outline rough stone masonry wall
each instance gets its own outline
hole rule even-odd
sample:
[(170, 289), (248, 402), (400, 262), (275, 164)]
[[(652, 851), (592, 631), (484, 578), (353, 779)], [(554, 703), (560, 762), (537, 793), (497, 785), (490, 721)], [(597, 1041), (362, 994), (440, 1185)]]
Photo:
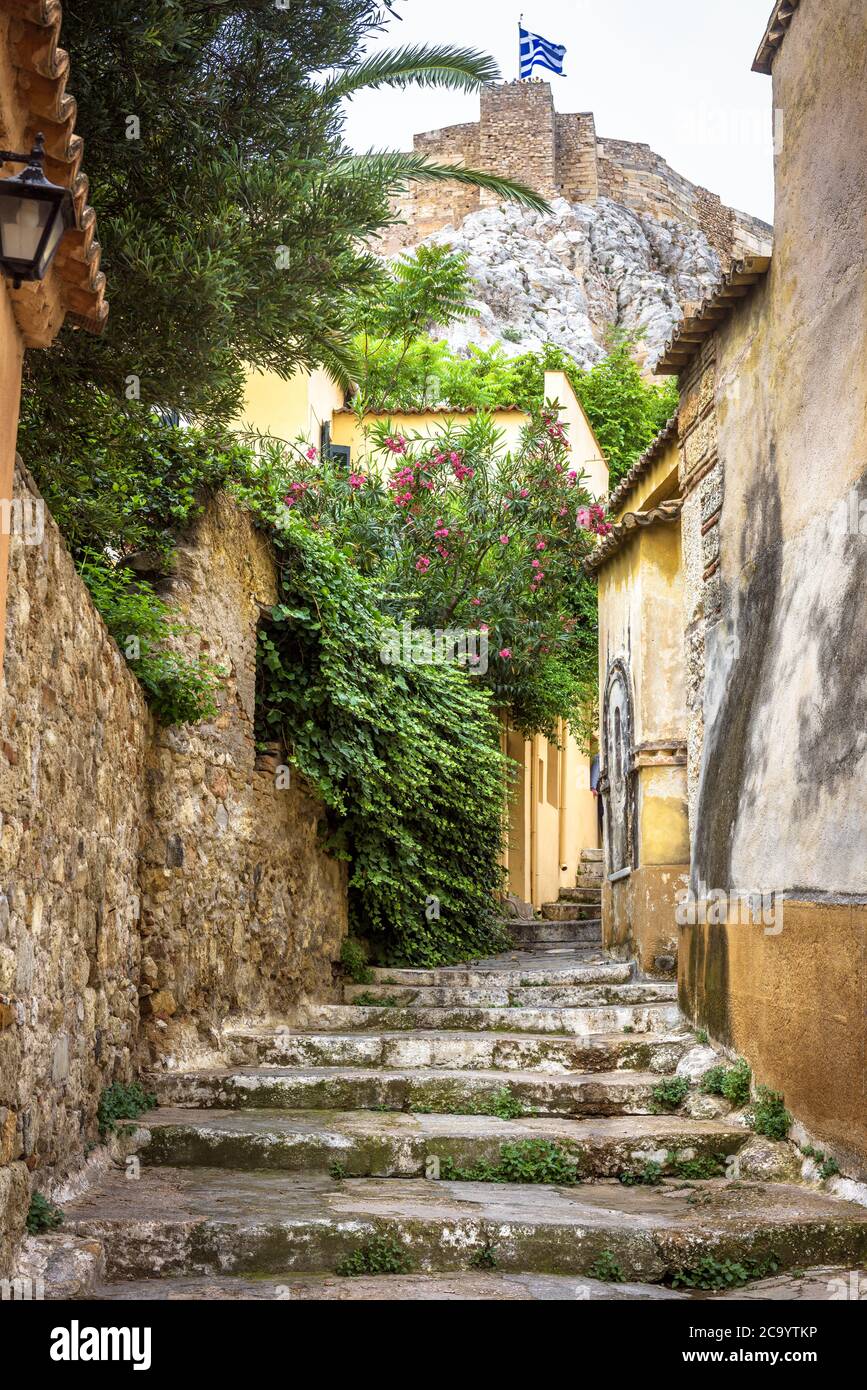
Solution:
[[(95, 1110), (103, 1085), (132, 1075), (138, 1028), (139, 922), (138, 854), (145, 799), (145, 763), (152, 725), (139, 687), (92, 604), (53, 520), (47, 515), (42, 543), (26, 545), (18, 527), (11, 540), (5, 684), (0, 695), (0, 1182), (0, 1277), (4, 1272), (29, 1203), (31, 1173), (36, 1186), (44, 1188), (47, 1173), (63, 1173), (83, 1161), (85, 1141), (95, 1137)], [(20, 469), (16, 473), (15, 498), (37, 501), (35, 489)]]
[(257, 768), (254, 735), (256, 635), (260, 606), (276, 602), (274, 560), (267, 540), (227, 497), (216, 498), (178, 553), (176, 570), (163, 595), (200, 635), (192, 643), (227, 671), (214, 720), (192, 727), (161, 730), (152, 747), (148, 763), (149, 831), (143, 850), (143, 979), (145, 1034), (149, 1055), (188, 1055), (218, 1038), (220, 1025), (228, 1014), (280, 1015), (303, 996), (334, 997), (331, 970), (347, 928), (345, 869), (318, 847), (317, 829), (323, 810), (295, 776), (287, 789), (277, 789), (273, 768)]
[[(329, 998), (332, 967), (346, 923), (345, 873), (315, 843), (320, 806), (297, 785), (278, 791), (272, 772), (256, 771), (252, 724), (258, 603), (274, 599), (274, 566), (267, 542), (226, 498), (217, 498), (180, 552), (173, 595), (200, 629), (195, 645), (211, 652), (230, 672), (216, 719), (199, 729), (156, 729), (137, 683), (88, 596), (50, 513), (40, 543), (27, 545), (19, 527), (12, 536), (5, 680), (0, 696), (0, 1279), (9, 1266), (33, 1188), (47, 1193), (83, 1162), (86, 1145), (97, 1138), (96, 1109), (104, 1085), (132, 1079), (143, 1060), (213, 1049), (217, 1030), (228, 1014), (268, 1016), (298, 1001), (306, 991)], [(41, 500), (24, 472), (18, 470), (15, 497)]]

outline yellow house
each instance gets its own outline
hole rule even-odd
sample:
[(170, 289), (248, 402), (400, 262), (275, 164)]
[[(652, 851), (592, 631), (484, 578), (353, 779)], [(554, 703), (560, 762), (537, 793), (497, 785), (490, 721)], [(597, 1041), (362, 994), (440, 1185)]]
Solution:
[[(537, 908), (557, 899), (560, 888), (575, 886), (582, 850), (599, 848), (597, 805), (590, 784), (591, 755), (562, 727), (556, 744), (540, 736), (528, 740), (505, 724), (502, 735), (503, 747), (518, 768), (511, 811), (509, 841), (505, 858), (510, 893), (521, 902)], [(282, 379), (273, 373), (250, 373), (237, 428), (293, 442), (301, 438), (316, 446), (348, 447), (351, 463), (364, 451), (366, 430), (385, 415), (368, 414), (361, 422), (344, 404), (344, 393), (323, 371)], [(607, 496), (608, 469), (592, 428), (564, 373), (545, 373), (544, 399), (558, 402), (561, 420), (568, 432), (574, 462), (585, 474), (585, 485), (597, 499)], [(389, 413), (396, 431), (436, 434), (449, 421), (470, 413), (450, 410)], [(514, 448), (529, 417), (521, 408), (496, 409), (493, 422), (504, 434), (507, 447)]]
[(686, 774), (687, 758), (684, 669), (681, 621), (683, 602), (678, 483), (678, 430), (675, 416), (611, 495), (608, 504), (615, 526), (585, 566), (598, 579), (599, 603), (600, 736), (603, 776), (600, 786), (607, 814), (603, 886), (603, 940), (612, 953), (637, 960), (640, 968), (649, 974), (674, 975), (677, 960), (676, 895), (690, 869)]

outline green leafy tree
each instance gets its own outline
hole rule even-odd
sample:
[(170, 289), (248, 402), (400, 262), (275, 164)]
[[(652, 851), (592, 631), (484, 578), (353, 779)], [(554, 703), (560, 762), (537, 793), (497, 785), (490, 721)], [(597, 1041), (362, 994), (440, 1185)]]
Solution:
[(348, 342), (353, 296), (374, 284), (382, 270), (366, 243), (394, 218), (389, 197), (412, 179), (454, 178), (475, 182), (538, 207), (541, 199), (509, 182), (395, 153), (353, 157), (343, 142), (344, 102), (364, 88), (420, 83), (472, 91), (498, 76), (493, 60), (471, 50), (450, 47), (406, 48), (358, 61), (363, 46), (387, 21), (390, 9), (372, 0), (298, 0), (278, 9), (273, 0), (92, 0), (64, 8), (64, 41), (74, 54), (74, 88), (111, 298), (111, 314), (102, 339), (67, 329), (52, 353), (29, 357), (27, 395), (66, 402), (76, 386), (91, 382), (120, 404), (131, 395), (190, 415), (228, 418), (237, 413), (246, 363), (289, 376), (296, 367), (323, 365), (348, 381), (353, 361)]

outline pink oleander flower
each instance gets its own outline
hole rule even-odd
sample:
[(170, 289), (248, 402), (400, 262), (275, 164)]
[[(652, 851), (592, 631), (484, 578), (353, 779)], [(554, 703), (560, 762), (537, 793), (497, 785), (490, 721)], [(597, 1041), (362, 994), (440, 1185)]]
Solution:
[(481, 606), (481, 602), (482, 602), (480, 598), (474, 598), (470, 600), (471, 606)]
[(315, 447), (311, 446), (306, 450), (306, 456), (309, 461), (315, 460), (317, 456), (317, 451)]
[(434, 537), (437, 539), (442, 539), (447, 538), (450, 532), (448, 527), (439, 526), (434, 532)]
[(589, 529), (591, 525), (591, 516), (590, 509), (586, 507), (579, 507), (576, 513), (576, 520), (579, 527), (583, 529)]
[(524, 487), (520, 489), (520, 494), (519, 494), (521, 498), (525, 499), (530, 496), (528, 488)]
[(423, 574), (427, 572), (430, 567), (431, 561), (429, 557), (425, 555), (421, 555), (416, 562), (415, 568), (418, 572)]
[(537, 569), (541, 568), (541, 562), (537, 559), (534, 558), (531, 563), (533, 568)]
[(395, 454), (404, 454), (406, 450), (406, 440), (401, 436), (394, 437), (388, 436), (385, 440), (385, 447)]
[(460, 453), (454, 451), (449, 454), (450, 462), (454, 465), (458, 465), (461, 461), (461, 457)]
[(479, 625), (479, 630), (482, 632), (489, 632), (491, 627), (485, 622), (481, 622)]
[(354, 490), (361, 488), (367, 480), (364, 474), (352, 472), (349, 476), (348, 481), (350, 487)]
[(547, 548), (545, 539), (539, 539), (536, 543), (535, 550), (544, 550)]
[(512, 656), (512, 650), (509, 648), (503, 648), (498, 653), (499, 657), (504, 660), (509, 660)]
[(504, 546), (508, 545), (510, 542), (510, 537), (505, 534), (499, 536), (499, 543)]

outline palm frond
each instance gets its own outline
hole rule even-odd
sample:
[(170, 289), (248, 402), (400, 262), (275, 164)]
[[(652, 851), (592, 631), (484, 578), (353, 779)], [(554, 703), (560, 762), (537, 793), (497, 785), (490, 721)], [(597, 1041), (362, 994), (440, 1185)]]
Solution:
[(346, 392), (350, 392), (358, 379), (360, 371), (360, 363), (358, 355), (350, 342), (334, 333), (322, 336), (316, 341), (315, 350), (321, 368)]
[(463, 166), (434, 163), (415, 153), (371, 151), (357, 156), (346, 156), (330, 166), (338, 173), (349, 172), (375, 178), (383, 188), (396, 190), (412, 181), (454, 181), (486, 189), (505, 201), (513, 202), (542, 214), (551, 212), (550, 204), (540, 195), (525, 185), (497, 175)]
[(403, 48), (376, 54), (345, 70), (326, 82), (323, 90), (326, 96), (335, 99), (350, 97), (359, 90), (388, 86), (402, 88), (415, 84), (422, 86), (476, 91), (484, 84), (499, 79), (499, 69), (493, 58), (476, 50), (457, 48), (449, 45), (435, 46), (405, 46)]

